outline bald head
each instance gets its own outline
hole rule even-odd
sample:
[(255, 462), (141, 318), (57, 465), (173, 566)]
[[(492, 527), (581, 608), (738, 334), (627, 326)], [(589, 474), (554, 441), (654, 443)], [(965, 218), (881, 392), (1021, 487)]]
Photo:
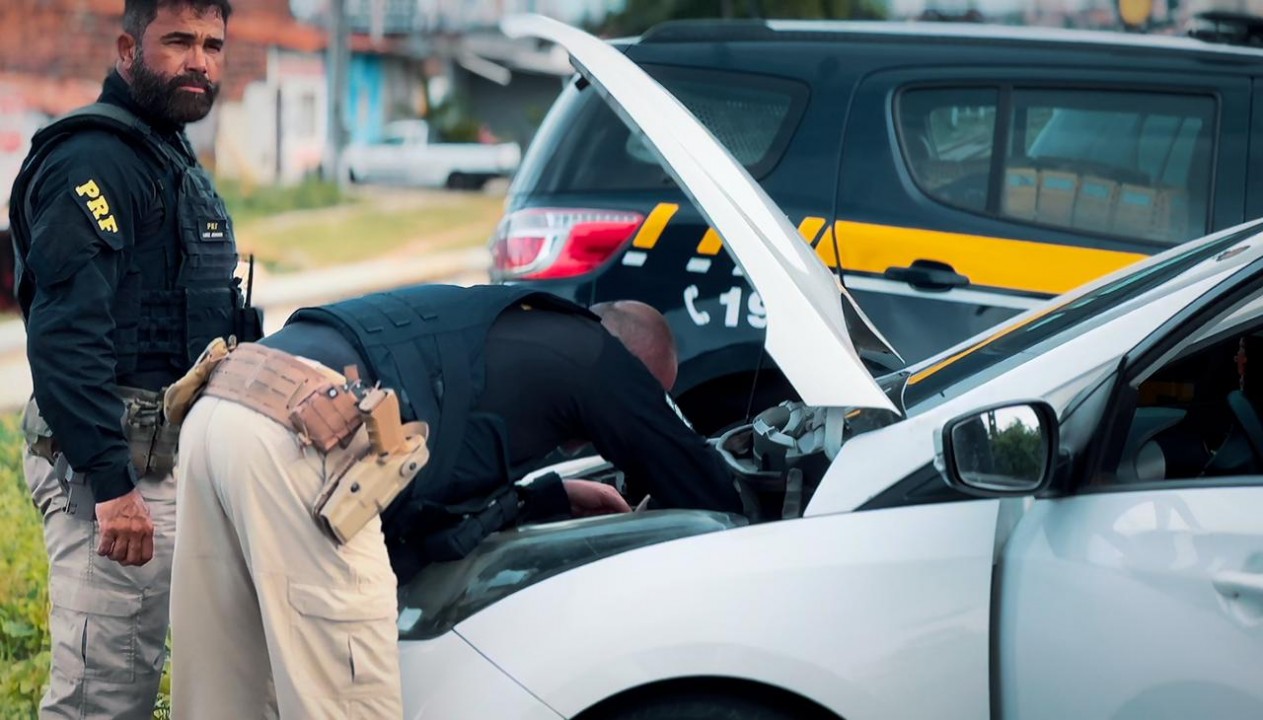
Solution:
[(637, 301), (621, 300), (595, 304), (589, 309), (599, 317), (604, 328), (621, 341), (630, 352), (641, 360), (666, 391), (670, 390), (676, 379), (678, 358), (674, 339), (666, 319), (655, 308)]

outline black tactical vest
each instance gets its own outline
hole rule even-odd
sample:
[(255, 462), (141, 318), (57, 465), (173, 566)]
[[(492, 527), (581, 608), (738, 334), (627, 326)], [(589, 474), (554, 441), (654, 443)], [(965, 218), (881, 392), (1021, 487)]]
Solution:
[(430, 424), (430, 461), (383, 515), (383, 529), (389, 539), (408, 538), (426, 525), (428, 511), (443, 510), (458, 504), (475, 505), (509, 484), (507, 456), (502, 477), (481, 478), (476, 486), (453, 488), (450, 473), (471, 422), (496, 422), (489, 418), (470, 418), (485, 385), (484, 347), (489, 329), (501, 312), (520, 302), (536, 308), (590, 315), (586, 309), (545, 293), (514, 286), (478, 286), (467, 288), (445, 285), (423, 285), (370, 295), (322, 307), (300, 309), (287, 322), (319, 322), (337, 328), (355, 348), (374, 378), (398, 393), (405, 421), (423, 420)]
[(116, 298), (114, 341), (120, 377), (138, 370), (187, 370), (214, 337), (236, 335), (240, 341), (253, 341), (262, 336), (262, 318), (258, 310), (250, 307), (234, 274), (239, 257), (228, 212), (205, 170), (196, 162), (189, 147), (187, 157), (156, 135), (146, 123), (122, 107), (100, 102), (65, 115), (36, 133), (27, 159), (14, 185), (12, 230), (15, 260), (15, 295), (26, 317), (33, 298), (35, 285), (24, 264), (30, 245), (28, 188), (33, 176), (58, 142), (83, 129), (104, 129), (114, 132), (156, 160), (167, 171), (159, 190), (169, 216), (165, 231), (177, 235), (176, 252), (143, 254), (124, 248), (127, 269)]

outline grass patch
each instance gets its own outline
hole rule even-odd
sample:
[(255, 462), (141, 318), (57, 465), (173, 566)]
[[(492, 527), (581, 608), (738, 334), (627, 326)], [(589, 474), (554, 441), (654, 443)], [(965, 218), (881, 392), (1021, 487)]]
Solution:
[(0, 718), (35, 718), (47, 677), (50, 655), (47, 616), (48, 601), (47, 586), (48, 563), (42, 537), (42, 522), (30, 499), (23, 475), (21, 453), (22, 440), (17, 418), (8, 414), (0, 419), (0, 526), (6, 529), (0, 536)]
[(217, 190), (223, 198), (234, 223), (239, 226), (254, 220), (293, 211), (317, 209), (354, 201), (354, 199), (344, 194), (337, 184), (314, 180), (308, 180), (293, 186), (254, 185), (231, 179), (216, 180)]
[(493, 194), (364, 187), (343, 190), (336, 184), (312, 179), (293, 186), (250, 185), (234, 179), (216, 180), (233, 221), (241, 255), (254, 254), (260, 266), (274, 272), (288, 272), (339, 265), (382, 256), (413, 244), (424, 245), (427, 251), (481, 245), (489, 239), (502, 214), (503, 197)]
[(482, 245), (489, 239), (502, 213), (503, 201), (501, 197), (476, 193), (445, 193), (440, 195), (419, 196), (415, 203), (377, 203), (366, 199), (357, 204), (296, 216), (280, 217), (237, 224), (237, 239), (243, 255), (253, 253), (257, 261), (270, 270), (281, 272), (340, 265), (383, 256), (413, 246), (430, 251)]
[[(42, 521), (29, 496), (22, 468), (22, 439), (18, 415), (0, 415), (0, 527), (5, 528), (0, 534), (0, 720), (34, 720), (37, 716), (38, 706), (47, 682), (50, 663), (50, 640), (48, 630), (47, 556), (43, 541)], [(169, 719), (170, 655), (154, 715), (155, 720)]]

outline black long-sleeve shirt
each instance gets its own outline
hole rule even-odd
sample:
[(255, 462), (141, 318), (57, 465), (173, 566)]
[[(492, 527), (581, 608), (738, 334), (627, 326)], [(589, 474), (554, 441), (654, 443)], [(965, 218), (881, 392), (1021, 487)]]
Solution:
[[(38, 169), (28, 192), (31, 247), (26, 260), (34, 280), (34, 294), (27, 321), (27, 349), (36, 403), (72, 468), (87, 474), (98, 503), (118, 497), (134, 488), (135, 474), (121, 421), (125, 409), (116, 389), (121, 385), (155, 390), (177, 378), (177, 369), (118, 377), (114, 341), (116, 299), (131, 253), (178, 251), (178, 240), (166, 227), (165, 212), (158, 188), (165, 171), (119, 136), (106, 130), (89, 130), (60, 142)], [(152, 123), (158, 134), (187, 156), (190, 151), (178, 128), (152, 120), (131, 100), (126, 82), (114, 72), (109, 75), (98, 100), (123, 107)], [(12, 198), (11, 206), (16, 207), (25, 199)]]
[[(623, 472), (632, 502), (647, 493), (655, 507), (708, 509), (740, 512), (742, 507), (733, 483), (718, 454), (677, 416), (662, 388), (643, 363), (597, 322), (583, 316), (514, 308), (503, 314), (492, 327), (486, 343), (486, 388), (474, 410), (500, 416), (508, 430), (508, 457), (515, 476), (526, 473), (555, 448), (571, 442), (590, 442), (597, 452)], [(478, 471), (478, 449), (470, 448), (458, 458), (455, 472)]]
[[(660, 385), (641, 362), (596, 321), (579, 315), (516, 308), (506, 311), (491, 327), (484, 346), (485, 388), (472, 413), (447, 487), (487, 486), (472, 479), (503, 476), (505, 460), (514, 479), (536, 468), (558, 447), (574, 442), (590, 442), (599, 453), (623, 472), (633, 501), (648, 492), (655, 507), (742, 511), (741, 501), (720, 456), (676, 415)], [(266, 345), (312, 359), (338, 370), (354, 363), (367, 383), (377, 380), (338, 330), (325, 326), (299, 321), (260, 342)], [(526, 498), (525, 517), (538, 518), (567, 513), (569, 505), (559, 482), (534, 487)], [(501, 425), (508, 447), (492, 447), (495, 438), (483, 421), (489, 418)], [(462, 502), (471, 498), (441, 497), (443, 502)]]

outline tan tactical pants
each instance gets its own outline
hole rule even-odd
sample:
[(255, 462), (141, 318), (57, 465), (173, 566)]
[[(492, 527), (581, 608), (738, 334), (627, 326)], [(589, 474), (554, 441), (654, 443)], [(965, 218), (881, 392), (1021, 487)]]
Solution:
[(337, 546), (319, 531), (309, 512), (322, 485), (324, 463), (337, 461), (336, 454), (366, 447), (366, 435), (362, 429), (349, 450), (335, 449), (327, 459), (314, 450), (303, 450), (290, 430), (241, 404), (203, 396), (184, 421), (180, 441), (179, 520), (172, 593), (173, 717), (177, 720), (229, 719), (271, 717), (298, 720), (402, 717), (397, 643), (395, 578), (389, 564), (379, 520), (375, 518), (346, 545)]
[(67, 499), (48, 462), (27, 452), (24, 457), (25, 476), (34, 501), (43, 516), (45, 541), (50, 562), (50, 592), (52, 607), (49, 623), (52, 661), (50, 684), (42, 700), (40, 718), (147, 720), (151, 719), (166, 655), (169, 587), (175, 532), (175, 484), (172, 476), (142, 478), (137, 486), (148, 505), (155, 528), (153, 559), (141, 567), (125, 567), (95, 552), (99, 541), (97, 523), (76, 519), (62, 512)]

